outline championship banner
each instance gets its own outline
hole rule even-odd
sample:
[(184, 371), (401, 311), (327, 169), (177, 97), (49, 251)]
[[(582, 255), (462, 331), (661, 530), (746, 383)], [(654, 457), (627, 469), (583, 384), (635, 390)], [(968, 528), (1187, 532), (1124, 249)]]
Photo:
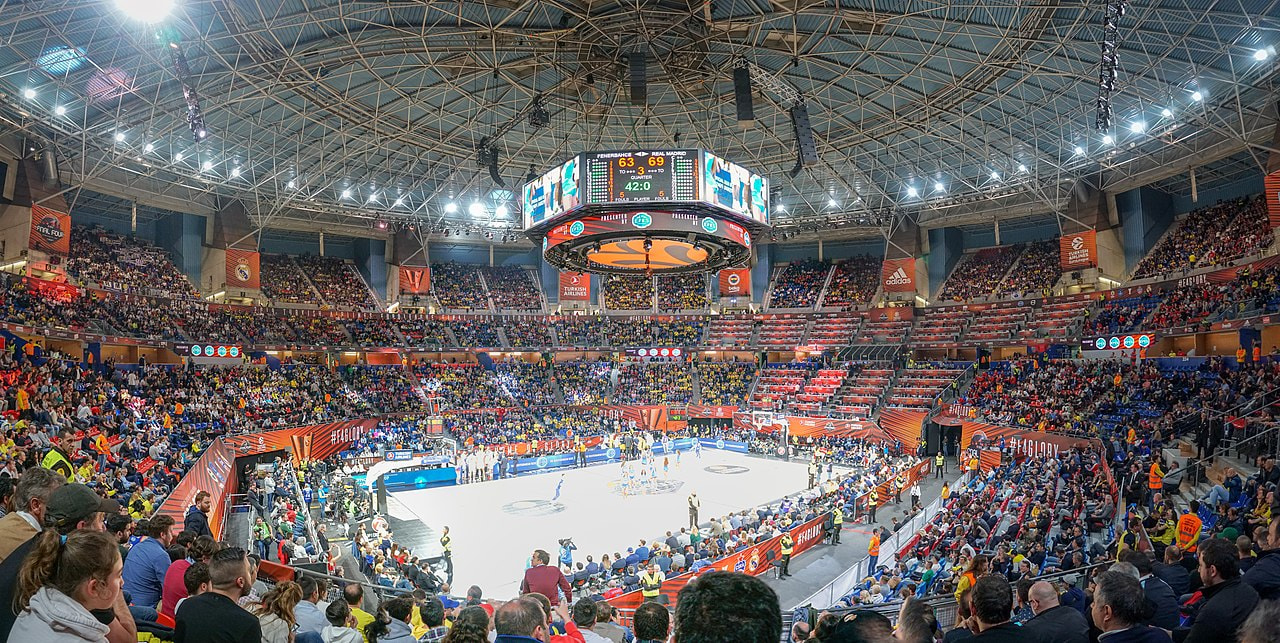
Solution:
[(30, 249), (56, 255), (69, 256), (70, 248), (70, 238), (71, 218), (69, 214), (61, 212), (37, 204), (32, 206), (29, 245)]
[(1060, 257), (1060, 267), (1064, 270), (1071, 270), (1098, 266), (1097, 242), (1097, 234), (1095, 230), (1087, 230), (1085, 231), (1061, 236), (1059, 241)]
[(260, 253), (253, 251), (234, 249), (227, 249), (225, 261), (225, 283), (228, 288), (260, 289)]
[(751, 291), (750, 274), (750, 269), (728, 269), (719, 271), (718, 279), (719, 285), (719, 292), (721, 297), (727, 297), (750, 296)]
[(1275, 228), (1280, 227), (1280, 170), (1267, 175), (1264, 180), (1264, 187), (1268, 216), (1270, 227)]
[(998, 446), (1003, 438), (1006, 447), (1016, 453), (1024, 453), (1033, 457), (1057, 457), (1060, 451), (1081, 446), (1096, 446), (1098, 442), (1092, 439), (1080, 438), (1019, 428), (1002, 426), (981, 422), (961, 420), (961, 448), (989, 446)]
[(399, 266), (399, 292), (405, 294), (416, 294), (414, 295), (427, 294), (430, 290), (430, 269), (427, 267), (415, 267)]
[[(687, 572), (665, 580), (661, 586), (661, 594), (666, 596), (669, 608), (675, 609), (679, 592), (699, 575), (711, 571), (737, 572), (758, 576), (768, 571), (774, 561), (781, 561), (781, 535), (718, 559), (697, 573)], [(822, 542), (825, 534), (823, 527), (826, 518), (825, 514), (797, 526), (789, 531), (793, 541), (793, 558)], [(607, 600), (610, 604), (623, 610), (633, 610), (643, 602), (642, 592), (638, 590)]]
[(157, 514), (168, 515), (174, 519), (177, 530), (181, 530), (188, 507), (194, 504), (195, 495), (200, 491), (209, 491), (213, 504), (208, 516), (209, 527), (216, 539), (221, 538), (224, 509), (227, 498), (236, 492), (237, 480), (233, 470), (235, 457), (234, 452), (224, 444), (222, 438), (218, 438), (207, 448), (158, 509)]
[(559, 301), (589, 301), (591, 296), (590, 275), (586, 273), (570, 272), (559, 272)]
[(916, 289), (914, 277), (915, 273), (915, 257), (906, 257), (908, 258), (889, 259), (883, 261), (881, 274), (883, 291), (888, 292), (914, 292)]
[(882, 408), (879, 420), (881, 428), (890, 436), (901, 443), (906, 450), (913, 450), (918, 444), (923, 432), (923, 423), (927, 415), (924, 411), (900, 408)]

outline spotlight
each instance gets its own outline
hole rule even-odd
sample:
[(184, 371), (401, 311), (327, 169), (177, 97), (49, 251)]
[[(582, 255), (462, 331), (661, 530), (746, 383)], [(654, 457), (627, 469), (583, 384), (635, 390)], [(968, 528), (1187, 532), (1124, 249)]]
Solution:
[(509, 212), (508, 207), (504, 204), (497, 206), (495, 213), (497, 217), (504, 217), (508, 216)]
[(23, 95), (26, 99), (30, 100), (35, 98), (37, 94), (35, 90), (31, 88), (27, 88), (23, 90)]
[(206, 160), (201, 165), (203, 171), (210, 171), (213, 167), (213, 162)]
[(1019, 172), (1023, 173), (1027, 172), (1028, 168), (1025, 164), (1020, 164), (1018, 167)]
[(479, 217), (483, 215), (485, 210), (483, 204), (477, 201), (471, 203), (468, 207), (468, 213), (473, 217)]
[(916, 187), (912, 186), (908, 186), (907, 193), (909, 197), (914, 197), (918, 196), (918, 191)]
[(182, 162), (184, 158), (184, 154), (181, 152), (177, 152), (174, 156), (174, 163), (178, 163)]
[(1197, 102), (1201, 102), (1204, 98), (1203, 94), (1199, 91), (1194, 91), (1192, 95), (1192, 99)]
[(399, 198), (395, 199), (394, 204), (396, 206), (402, 206), (403, 204), (403, 198)]
[(239, 177), (241, 173), (241, 169), (238, 167), (236, 167), (232, 169), (231, 174), (232, 177)]
[(344, 189), (341, 193), (341, 198), (344, 199), (349, 199), (351, 196), (351, 190), (349, 189)]
[(296, 187), (296, 181), (291, 179), (287, 182), (286, 187), (289, 189), (295, 189)]
[(64, 116), (67, 112), (66, 106), (59, 105), (54, 108), (55, 115), (60, 116)]
[(116, 0), (115, 4), (120, 11), (132, 19), (149, 23), (155, 23), (163, 20), (173, 11), (175, 0)]
[(381, 221), (381, 220), (377, 222), (377, 228), (380, 230), (386, 230), (387, 228), (387, 222), (385, 221)]
[(1134, 133), (1140, 133), (1144, 132), (1147, 126), (1144, 121), (1134, 121), (1130, 126), (1130, 131)]
[(1269, 57), (1269, 53), (1267, 49), (1262, 48), (1255, 51), (1253, 55), (1254, 60), (1259, 61), (1259, 62), (1264, 61)]
[(834, 198), (830, 198), (827, 203), (828, 207), (833, 208), (837, 207), (838, 206), (838, 202)]
[(451, 214), (456, 213), (458, 209), (457, 203), (450, 202), (445, 205), (445, 212)]
[(1086, 152), (1085, 151), (1081, 146), (1078, 145), (1074, 147), (1074, 153), (1077, 155), (1082, 155)]
[(152, 153), (155, 149), (153, 144), (151, 143), (147, 143), (144, 147), (144, 153)]
[(203, 129), (198, 129), (196, 132), (196, 137), (199, 139), (204, 139), (207, 135), (207, 131)]
[(945, 192), (945, 185), (940, 181), (934, 183), (934, 187), (935, 191), (940, 192)]
[(991, 179), (994, 180), (998, 181), (1000, 178), (1000, 174), (996, 171), (992, 171), (990, 175)]
[(114, 136), (114, 140), (117, 142), (122, 142), (126, 139), (125, 133), (117, 131)]
[(1111, 145), (1114, 141), (1113, 137), (1109, 134), (1107, 134), (1102, 137), (1102, 142), (1106, 145)]
[(1171, 118), (1173, 115), (1173, 111), (1168, 108), (1164, 108), (1161, 112), (1161, 116), (1165, 118)]
[(780, 203), (776, 207), (776, 211), (779, 212), (786, 212), (786, 207), (785, 205)]

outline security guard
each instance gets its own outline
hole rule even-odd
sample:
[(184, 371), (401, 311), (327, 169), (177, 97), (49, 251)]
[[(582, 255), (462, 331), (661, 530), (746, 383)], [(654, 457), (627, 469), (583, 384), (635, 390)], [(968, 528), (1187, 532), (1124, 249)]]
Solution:
[(665, 576), (660, 569), (658, 565), (655, 563), (650, 565), (649, 569), (639, 575), (639, 582), (641, 589), (644, 602), (661, 602), (661, 595), (660, 591), (662, 583), (666, 580)]
[(789, 564), (792, 554), (794, 546), (794, 542), (792, 537), (789, 532), (784, 532), (781, 538), (780, 544), (781, 550), (781, 562), (779, 570), (779, 578), (790, 576), (789, 571)]
[(839, 544), (840, 540), (844, 515), (842, 508), (837, 504), (833, 510), (833, 537), (832, 544)]
[(938, 451), (935, 457), (935, 478), (943, 478), (945, 469), (945, 460), (941, 451)]
[(451, 538), (449, 534), (449, 526), (444, 526), (442, 535), (439, 540), (443, 550), (442, 556), (446, 566), (447, 583), (453, 584), (453, 565), (451, 555)]
[(1163, 485), (1163, 480), (1165, 473), (1160, 466), (1160, 461), (1159, 457), (1154, 457), (1148, 473), (1148, 504), (1149, 508), (1154, 508), (1154, 497), (1161, 492)]
[(869, 543), (868, 550), (869, 563), (868, 570), (868, 576), (874, 576), (882, 542), (881, 532), (878, 528), (873, 530), (871, 539)]
[(878, 502), (878, 491), (876, 487), (873, 487), (870, 492), (868, 502), (869, 518), (871, 523), (876, 522), (876, 510)]

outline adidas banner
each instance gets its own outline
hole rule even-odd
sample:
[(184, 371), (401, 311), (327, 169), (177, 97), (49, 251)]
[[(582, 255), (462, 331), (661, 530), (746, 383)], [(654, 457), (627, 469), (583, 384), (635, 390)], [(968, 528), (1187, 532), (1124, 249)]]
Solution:
[(886, 259), (882, 265), (882, 285), (885, 292), (912, 292), (916, 291), (915, 282), (915, 258)]

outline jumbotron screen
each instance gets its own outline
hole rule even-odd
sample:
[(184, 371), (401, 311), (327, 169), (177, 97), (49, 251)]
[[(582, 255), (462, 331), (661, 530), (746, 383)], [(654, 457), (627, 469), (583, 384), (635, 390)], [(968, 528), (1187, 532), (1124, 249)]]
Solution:
[(695, 203), (713, 206), (731, 215), (753, 220), (764, 225), (769, 225), (769, 186), (767, 178), (705, 150), (677, 149), (588, 152), (575, 156), (525, 185), (522, 194), (522, 212), (526, 229), (568, 216), (580, 207), (648, 203), (678, 208), (680, 203)]

